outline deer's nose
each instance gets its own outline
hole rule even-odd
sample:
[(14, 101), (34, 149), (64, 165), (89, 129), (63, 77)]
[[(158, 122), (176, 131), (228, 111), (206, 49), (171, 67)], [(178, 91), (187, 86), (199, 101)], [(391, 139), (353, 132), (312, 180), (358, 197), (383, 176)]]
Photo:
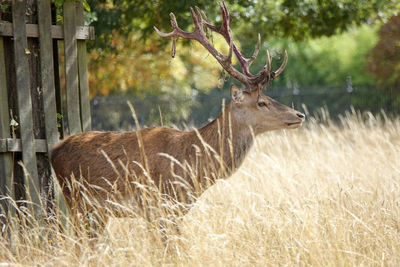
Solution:
[(297, 116), (302, 119), (306, 118), (305, 117), (305, 115), (301, 113), (297, 113)]

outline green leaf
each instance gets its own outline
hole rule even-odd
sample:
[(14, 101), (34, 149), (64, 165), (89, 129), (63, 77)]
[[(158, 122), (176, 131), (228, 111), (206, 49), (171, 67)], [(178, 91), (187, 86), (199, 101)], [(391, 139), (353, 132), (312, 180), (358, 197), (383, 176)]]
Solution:
[(63, 19), (62, 15), (57, 14), (56, 18), (57, 22), (62, 22), (63, 20)]
[(7, 4), (2, 4), (1, 7), (1, 11), (4, 12), (5, 12), (10, 5), (9, 3), (5, 3)]
[(91, 11), (89, 4), (88, 5), (87, 0), (84, 0), (82, 1), (84, 9), (88, 12), (92, 12)]

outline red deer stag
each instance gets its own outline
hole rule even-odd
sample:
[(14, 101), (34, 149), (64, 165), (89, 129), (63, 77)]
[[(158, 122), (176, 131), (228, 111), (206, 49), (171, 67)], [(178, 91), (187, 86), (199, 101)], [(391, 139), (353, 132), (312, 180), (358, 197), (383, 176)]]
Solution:
[[(277, 71), (271, 71), (271, 58), (267, 50), (267, 58), (265, 67), (254, 75), (250, 73), (249, 68), (256, 58), (260, 48), (260, 36), (253, 55), (249, 59), (243, 56), (234, 41), (229, 27), (230, 16), (224, 2), (219, 5), (222, 12), (222, 25), (216, 26), (209, 23), (199, 8), (190, 9), (195, 28), (193, 32), (185, 32), (178, 26), (175, 16), (171, 13), (172, 33), (162, 33), (155, 27), (156, 32), (163, 37), (194, 39), (204, 46), (229, 74), (243, 85), (245, 89), (231, 85), (231, 101), (217, 118), (202, 128), (191, 131), (183, 131), (162, 127), (154, 127), (131, 132), (104, 132), (94, 131), (82, 133), (69, 137), (52, 149), (51, 154), (52, 165), (71, 211), (74, 215), (82, 206), (88, 207), (87, 199), (78, 192), (72, 192), (71, 185), (72, 174), (85, 185), (90, 185), (94, 198), (103, 203), (113, 194), (124, 200), (133, 199), (140, 186), (138, 181), (156, 185), (161, 193), (174, 199), (186, 203), (191, 202), (218, 178), (229, 177), (242, 163), (253, 144), (254, 136), (273, 130), (298, 128), (306, 117), (301, 113), (278, 102), (262, 93), (262, 88), (281, 74), (287, 63), (287, 52), (281, 65)], [(229, 46), (229, 54), (225, 56), (215, 49), (203, 31), (207, 28), (222, 35)], [(242, 71), (237, 70), (232, 64), (233, 52), (239, 61)], [(173, 54), (176, 49), (173, 44)]]

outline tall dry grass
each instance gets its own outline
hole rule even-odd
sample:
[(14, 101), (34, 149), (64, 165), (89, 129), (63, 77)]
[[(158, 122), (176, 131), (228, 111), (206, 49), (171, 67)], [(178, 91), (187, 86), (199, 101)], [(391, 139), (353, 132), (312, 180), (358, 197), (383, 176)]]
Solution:
[[(60, 232), (53, 224), (38, 223), (33, 219), (25, 225), (16, 220), (10, 222), (10, 238), (4, 236), (0, 243), (0, 265), (91, 266), (135, 266), (139, 265), (216, 266), (258, 266), (281, 265), (345, 266), (374, 265), (397, 266), (400, 262), (400, 119), (386, 119), (384, 115), (374, 117), (369, 114), (350, 113), (337, 124), (332, 123), (323, 111), (322, 116), (309, 119), (307, 124), (299, 130), (272, 132), (257, 138), (256, 144), (240, 169), (229, 179), (220, 181), (204, 193), (188, 214), (179, 220), (180, 234), (172, 230), (162, 234), (157, 226), (133, 214), (127, 218), (111, 218), (105, 230), (92, 239), (84, 230)], [(163, 235), (167, 235), (167, 241), (163, 240)]]

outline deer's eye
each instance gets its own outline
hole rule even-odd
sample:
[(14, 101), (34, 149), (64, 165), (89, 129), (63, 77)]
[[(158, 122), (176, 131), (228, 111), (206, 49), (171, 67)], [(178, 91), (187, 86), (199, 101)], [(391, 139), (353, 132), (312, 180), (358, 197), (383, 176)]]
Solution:
[(261, 108), (265, 107), (268, 108), (268, 107), (267, 103), (263, 102), (258, 102), (257, 105)]

